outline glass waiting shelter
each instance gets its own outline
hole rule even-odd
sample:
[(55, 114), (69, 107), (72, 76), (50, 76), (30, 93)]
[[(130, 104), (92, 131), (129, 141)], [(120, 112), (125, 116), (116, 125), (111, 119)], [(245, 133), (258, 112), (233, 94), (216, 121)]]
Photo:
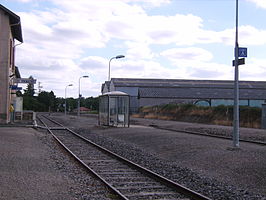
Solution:
[(123, 92), (117, 91), (112, 91), (99, 96), (99, 125), (114, 126), (129, 127), (129, 95)]

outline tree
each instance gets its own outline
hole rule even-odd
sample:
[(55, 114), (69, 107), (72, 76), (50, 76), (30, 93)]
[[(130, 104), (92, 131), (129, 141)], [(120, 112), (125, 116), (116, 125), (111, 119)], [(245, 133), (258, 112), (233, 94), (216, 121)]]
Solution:
[(52, 111), (56, 111), (56, 98), (52, 90), (50, 93), (45, 91), (42, 91), (42, 92), (38, 94), (37, 99), (37, 100), (41, 105), (41, 109), (40, 107), (39, 111), (47, 111), (45, 112), (50, 111), (48, 112)]
[(57, 107), (56, 97), (57, 96), (55, 96), (53, 91), (52, 90), (49, 94), (49, 99), (50, 107), (50, 111), (56, 111), (58, 106)]
[[(37, 102), (35, 98), (34, 97), (34, 84), (30, 83), (26, 86), (28, 87), (24, 90), (23, 97), (23, 108), (26, 110), (34, 110), (34, 112), (37, 106), (38, 108), (37, 103)], [(31, 77), (30, 75), (29, 79), (33, 79), (32, 75)]]
[(98, 110), (99, 108), (99, 98), (97, 97), (93, 98), (95, 97), (88, 97), (90, 98), (86, 98), (85, 101), (85, 107), (86, 107), (92, 110)]
[[(29, 83), (27, 86), (27, 87), (24, 91), (24, 96), (29, 96), (33, 97), (35, 93), (34, 90), (34, 84), (33, 83)], [(33, 77), (31, 76), (28, 78), (33, 80)]]
[(64, 106), (65, 102), (64, 98), (60, 97), (61, 98), (56, 98), (55, 101), (56, 102), (55, 105), (55, 111), (58, 111), (63, 112), (64, 110)]
[(67, 109), (69, 109), (71, 111), (75, 108), (77, 107), (77, 100), (71, 97), (72, 98), (67, 98)]

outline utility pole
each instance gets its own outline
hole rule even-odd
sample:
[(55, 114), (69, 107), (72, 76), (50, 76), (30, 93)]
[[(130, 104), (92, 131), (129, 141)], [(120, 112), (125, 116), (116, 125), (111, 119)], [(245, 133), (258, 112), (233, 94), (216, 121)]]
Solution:
[(239, 54), (238, 35), (238, 0), (236, 0), (236, 27), (235, 46), (235, 72), (234, 91), (234, 116), (233, 127), (234, 125), (233, 132), (233, 146), (237, 148), (239, 147), (239, 68)]

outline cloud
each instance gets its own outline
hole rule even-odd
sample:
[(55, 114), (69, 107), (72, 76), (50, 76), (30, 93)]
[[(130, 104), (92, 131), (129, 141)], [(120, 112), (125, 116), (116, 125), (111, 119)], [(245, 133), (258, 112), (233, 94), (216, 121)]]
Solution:
[[(17, 13), (21, 17), (23, 34), (25, 43), (17, 47), (17, 63), (21, 70), (23, 76), (33, 75), (44, 84), (44, 89), (51, 90), (56, 90), (56, 95), (64, 96), (64, 86), (70, 81), (77, 82), (78, 78), (85, 74), (90, 74), (89, 83), (87, 87), (92, 92), (86, 92), (91, 95), (98, 94), (101, 85), (107, 78), (109, 58), (119, 53), (126, 55), (126, 58), (112, 62), (111, 71), (111, 77), (170, 78), (229, 78), (233, 67), (214, 63), (212, 53), (202, 48), (192, 47), (193, 45), (210, 44), (217, 44), (234, 46), (235, 28), (230, 28), (220, 31), (205, 29), (204, 24), (204, 18), (191, 14), (157, 15), (152, 15), (147, 11), (152, 7), (161, 6), (172, 2), (168, 0), (101, 0), (101, 2), (93, 0), (76, 0), (74, 4), (72, 0), (49, 0), (47, 6), (45, 1), (32, 0), (37, 5), (30, 11)], [(242, 45), (261, 45), (266, 44), (266, 30), (258, 29), (250, 25), (239, 26), (239, 40)], [(160, 58), (171, 61), (165, 63)], [(20, 0), (24, 2), (30, 2), (31, 0)], [(160, 53), (160, 49), (168, 49)]]
[(103, 80), (107, 80), (108, 74), (108, 66), (109, 60), (98, 56), (89, 56), (84, 58), (83, 58), (79, 64), (79, 68), (83, 71), (83, 73), (89, 74), (90, 77), (94, 77), (95, 80), (100, 81), (100, 79), (103, 83)]
[[(166, 4), (171, 2), (171, 0), (120, 0), (126, 3), (144, 3), (144, 4), (157, 7), (163, 4)], [(15, 1), (24, 3), (33, 2), (48, 1), (46, 0), (8, 0), (11, 1)], [(54, 1), (54, 2), (57, 0), (51, 0), (49, 1)], [(117, 0), (111, 0), (114, 2)], [(105, 0), (101, 0), (102, 2)], [(109, 2), (107, 1), (105, 1), (105, 2)], [(90, 0), (86, 0), (88, 1)], [(110, 2), (110, 0), (109, 1)]]
[(265, 34), (266, 36), (266, 30), (260, 30), (255, 28), (255, 27), (248, 25), (244, 26), (241, 26), (239, 29), (239, 41), (240, 39), (242, 43), (246, 45), (262, 45), (266, 44), (266, 39)]
[(160, 55), (171, 61), (172, 65), (182, 74), (184, 74), (184, 77), (188, 77), (196, 79), (203, 79), (201, 78), (210, 79), (231, 79), (232, 67), (227, 65), (211, 62), (213, 57), (212, 53), (204, 49), (200, 48), (192, 47), (186, 48), (174, 48), (166, 50), (160, 53)]
[(162, 5), (163, 4), (167, 4), (171, 2), (171, 0), (124, 0), (124, 2), (131, 3), (145, 3), (145, 4), (157, 7)]
[[(170, 69), (163, 66), (157, 62), (149, 60), (139, 59), (125, 59), (120, 59), (111, 63), (111, 78), (131, 78), (135, 77), (142, 78), (161, 78), (163, 74), (163, 76), (170, 78), (175, 78), (184, 75), (176, 69)], [(107, 80), (108, 74), (108, 64), (109, 60), (98, 57), (90, 56), (83, 60), (80, 64), (80, 69), (83, 65), (88, 67), (84, 69), (89, 72), (90, 75), (95, 76), (103, 80)], [(94, 66), (92, 68), (88, 66)]]
[(150, 59), (154, 58), (155, 55), (149, 47), (149, 45), (144, 43), (132, 42), (128, 41), (127, 43), (126, 41), (126, 45), (128, 49), (126, 52), (127, 58), (133, 59)]
[[(248, 25), (244, 26), (240, 26), (239, 29), (239, 42), (243, 45), (265, 45), (266, 43), (266, 37), (265, 39), (266, 30), (260, 30), (252, 26)], [(228, 29), (222, 32), (223, 36), (222, 38), (221, 36), (223, 43), (229, 45), (233, 45), (235, 40), (235, 37), (232, 36), (235, 34), (235, 29)]]
[(246, 61), (248, 62), (242, 67), (240, 67), (240, 71), (241, 79), (248, 80), (252, 80), (257, 79), (255, 80), (265, 81), (266, 71), (266, 59), (250, 58)]
[(256, 4), (256, 6), (261, 8), (266, 9), (266, 1), (264, 0), (246, 0), (248, 1)]
[(10, 1), (15, 1), (25, 3), (32, 2), (34, 0), (12, 0)]
[(191, 47), (187, 47), (189, 48), (174, 48), (166, 50), (161, 53), (161, 55), (166, 57), (174, 62), (185, 61), (210, 61), (212, 58), (213, 57), (211, 53), (208, 51), (201, 48)]

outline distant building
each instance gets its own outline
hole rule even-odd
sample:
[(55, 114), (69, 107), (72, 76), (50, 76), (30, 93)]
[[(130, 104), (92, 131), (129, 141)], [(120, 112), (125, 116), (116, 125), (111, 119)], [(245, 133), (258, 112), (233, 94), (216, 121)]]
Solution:
[[(234, 91), (234, 81), (220, 80), (195, 80), (173, 79), (142, 79), (120, 78), (112, 78), (111, 81), (106, 81), (102, 86), (102, 93), (106, 93), (108, 91), (121, 91), (130, 94), (130, 108), (131, 112), (138, 112), (139, 107), (173, 103), (190, 103), (202, 105), (216, 106), (219, 105), (233, 105)], [(244, 105), (257, 107), (261, 107), (262, 103), (266, 100), (266, 82), (262, 81), (239, 81), (239, 93), (240, 105)]]
[(0, 4), (0, 63), (0, 119), (0, 123), (8, 123), (10, 120), (10, 111), (9, 113), (10, 106), (15, 100), (16, 95), (15, 94), (16, 90), (15, 89), (16, 85), (14, 82), (14, 78), (21, 78), (17, 67), (15, 67), (15, 40), (20, 41), (18, 42), (23, 42), (22, 33), (21, 28), (20, 17)]
[[(80, 111), (81, 113), (85, 113), (91, 111), (91, 109), (84, 107), (80, 107)], [(78, 112), (78, 109), (73, 109), (73, 112)]]

